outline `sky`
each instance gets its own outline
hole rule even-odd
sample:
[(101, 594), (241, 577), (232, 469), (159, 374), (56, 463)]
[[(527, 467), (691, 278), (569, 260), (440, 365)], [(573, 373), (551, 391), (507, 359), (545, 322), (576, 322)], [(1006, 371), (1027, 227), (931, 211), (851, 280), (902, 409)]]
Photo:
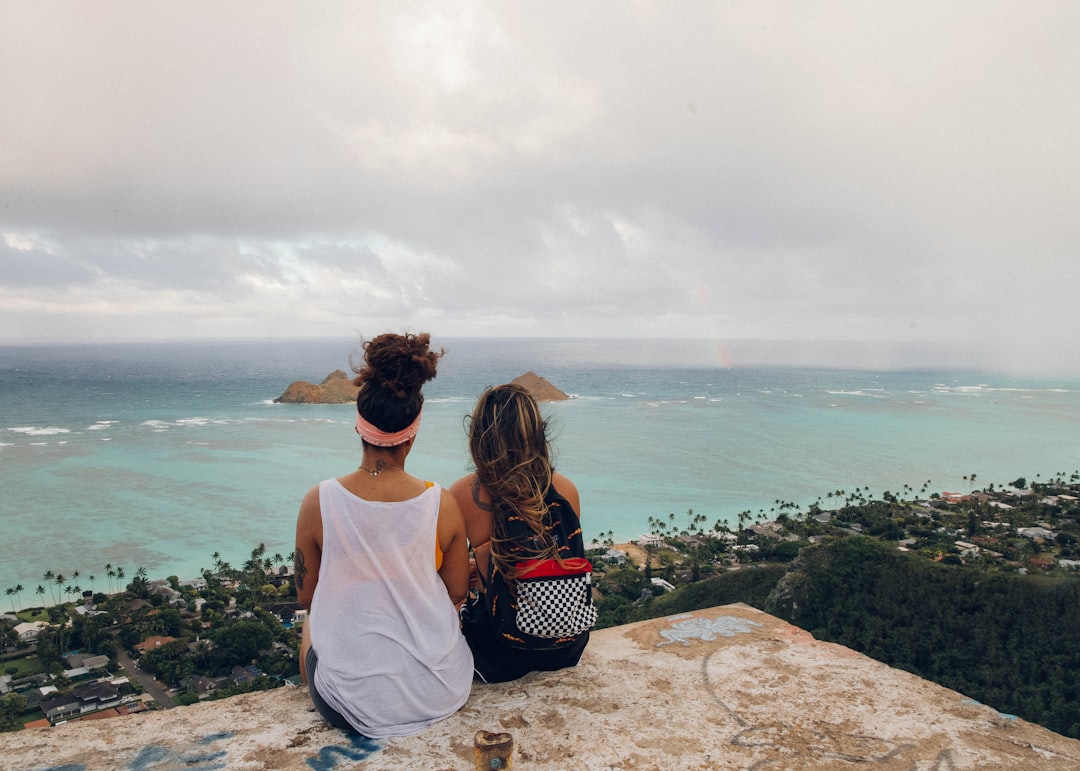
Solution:
[(0, 341), (370, 336), (385, 331), (429, 331), (438, 336), (638, 337), (791, 342), (804, 353), (821, 341), (855, 344), (914, 364), (942, 355), (992, 367), (1080, 373), (1080, 215), (1080, 3), (1044, 1), (662, 2), (182, 2), (0, 2)]

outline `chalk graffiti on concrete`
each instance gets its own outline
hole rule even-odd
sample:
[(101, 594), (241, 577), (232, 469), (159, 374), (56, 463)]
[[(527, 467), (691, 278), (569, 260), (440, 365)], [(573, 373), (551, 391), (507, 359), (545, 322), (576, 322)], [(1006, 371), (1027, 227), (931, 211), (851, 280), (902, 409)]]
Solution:
[(350, 738), (350, 747), (345, 747), (337, 745), (323, 747), (316, 757), (307, 759), (307, 765), (316, 771), (331, 771), (337, 767), (339, 760), (362, 761), (379, 751), (382, 747), (377, 742), (369, 738), (353, 734)]
[[(202, 738), (192, 746), (182, 748), (151, 745), (140, 749), (127, 765), (120, 767), (127, 771), (171, 771), (175, 769), (191, 769), (197, 771), (210, 771), (227, 768), (225, 749), (207, 751), (208, 745), (231, 738), (232, 733), (216, 733)], [(67, 764), (39, 769), (39, 771), (87, 771), (83, 764)]]
[[(193, 744), (182, 748), (153, 745), (140, 749), (128, 764), (116, 767), (125, 771), (173, 771), (180, 769), (195, 771), (212, 771), (228, 768), (227, 748), (209, 749), (210, 745), (231, 738), (232, 733), (216, 733), (202, 738)], [(333, 771), (344, 761), (352, 762), (365, 760), (382, 749), (379, 743), (366, 737), (353, 735), (347, 738), (347, 745), (331, 745), (322, 747), (316, 756), (306, 759), (307, 765), (316, 771)], [(35, 771), (88, 771), (84, 764), (66, 764), (39, 768)]]
[(762, 623), (732, 616), (722, 616), (712, 619), (698, 617), (691, 614), (671, 616), (668, 621), (676, 621), (672, 626), (660, 630), (659, 635), (665, 640), (656, 644), (656, 648), (677, 642), (685, 646), (689, 645), (691, 640), (712, 641), (722, 636), (731, 637), (737, 634), (751, 632), (753, 627), (761, 627)]

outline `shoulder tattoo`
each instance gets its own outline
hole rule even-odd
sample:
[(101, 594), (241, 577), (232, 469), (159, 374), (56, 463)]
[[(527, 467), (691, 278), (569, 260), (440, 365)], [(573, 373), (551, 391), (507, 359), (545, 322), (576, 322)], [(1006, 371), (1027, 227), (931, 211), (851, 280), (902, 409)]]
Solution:
[(471, 490), (473, 502), (475, 503), (480, 510), (493, 513), (495, 509), (494, 505), (490, 502), (481, 501), (480, 492), (481, 484), (478, 478), (474, 478)]
[(304, 588), (305, 577), (308, 571), (305, 562), (304, 555), (301, 549), (297, 548), (295, 551), (294, 562), (294, 578), (297, 591)]

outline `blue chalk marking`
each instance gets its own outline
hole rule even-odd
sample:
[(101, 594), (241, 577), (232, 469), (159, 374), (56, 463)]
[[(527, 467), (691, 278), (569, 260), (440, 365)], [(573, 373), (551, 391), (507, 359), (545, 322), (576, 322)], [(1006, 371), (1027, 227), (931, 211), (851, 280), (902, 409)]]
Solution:
[[(228, 768), (225, 762), (226, 750), (201, 754), (186, 755), (170, 747), (150, 746), (144, 748), (137, 754), (128, 767), (129, 771), (151, 771), (175, 768), (194, 769), (201, 771), (211, 771)], [(202, 746), (231, 737), (230, 733), (210, 734), (197, 742)]]
[(715, 640), (720, 636), (730, 637), (738, 634), (751, 632), (753, 627), (761, 627), (762, 623), (731, 616), (722, 616), (715, 619), (706, 619), (684, 614), (679, 616), (673, 616), (669, 620), (680, 619), (669, 628), (660, 630), (659, 635), (666, 640), (655, 644), (658, 647), (676, 642), (685, 646), (689, 646), (691, 638), (705, 641)]
[(316, 757), (307, 759), (307, 764), (316, 771), (331, 771), (336, 768), (340, 759), (358, 761), (364, 760), (381, 750), (381, 745), (372, 739), (358, 735), (351, 735), (350, 740), (351, 747), (344, 747), (335, 745), (322, 748)]
[(230, 732), (221, 732), (223, 733), (212, 734), (200, 740), (197, 744), (204, 745), (209, 744), (215, 741), (232, 738), (233, 734)]

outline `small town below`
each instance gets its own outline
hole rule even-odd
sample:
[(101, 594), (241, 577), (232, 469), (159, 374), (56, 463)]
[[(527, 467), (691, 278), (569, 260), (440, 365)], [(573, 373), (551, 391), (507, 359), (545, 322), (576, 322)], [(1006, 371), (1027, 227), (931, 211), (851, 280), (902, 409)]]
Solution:
[[(1080, 473), (977, 488), (975, 474), (965, 477), (966, 491), (932, 493), (930, 483), (873, 496), (868, 488), (833, 492), (807, 507), (777, 500), (771, 509), (740, 513), (733, 528), (694, 512), (650, 518), (647, 532), (625, 545), (602, 533), (589, 546), (601, 628), (725, 603), (745, 602), (805, 628), (820, 639), (835, 641), (1074, 738), (1080, 737), (1078, 698), (1080, 635)], [(299, 632), (306, 614), (295, 602), (290, 555), (268, 554), (261, 544), (236, 568), (214, 553), (213, 568), (194, 578), (150, 579), (141, 567), (129, 578), (122, 566), (103, 565), (102, 577), (46, 572), (30, 591), (21, 584), (4, 590), (11, 612), (0, 616), (0, 730), (40, 729), (68, 721), (111, 718), (147, 710), (169, 709), (250, 691), (298, 685)]]

